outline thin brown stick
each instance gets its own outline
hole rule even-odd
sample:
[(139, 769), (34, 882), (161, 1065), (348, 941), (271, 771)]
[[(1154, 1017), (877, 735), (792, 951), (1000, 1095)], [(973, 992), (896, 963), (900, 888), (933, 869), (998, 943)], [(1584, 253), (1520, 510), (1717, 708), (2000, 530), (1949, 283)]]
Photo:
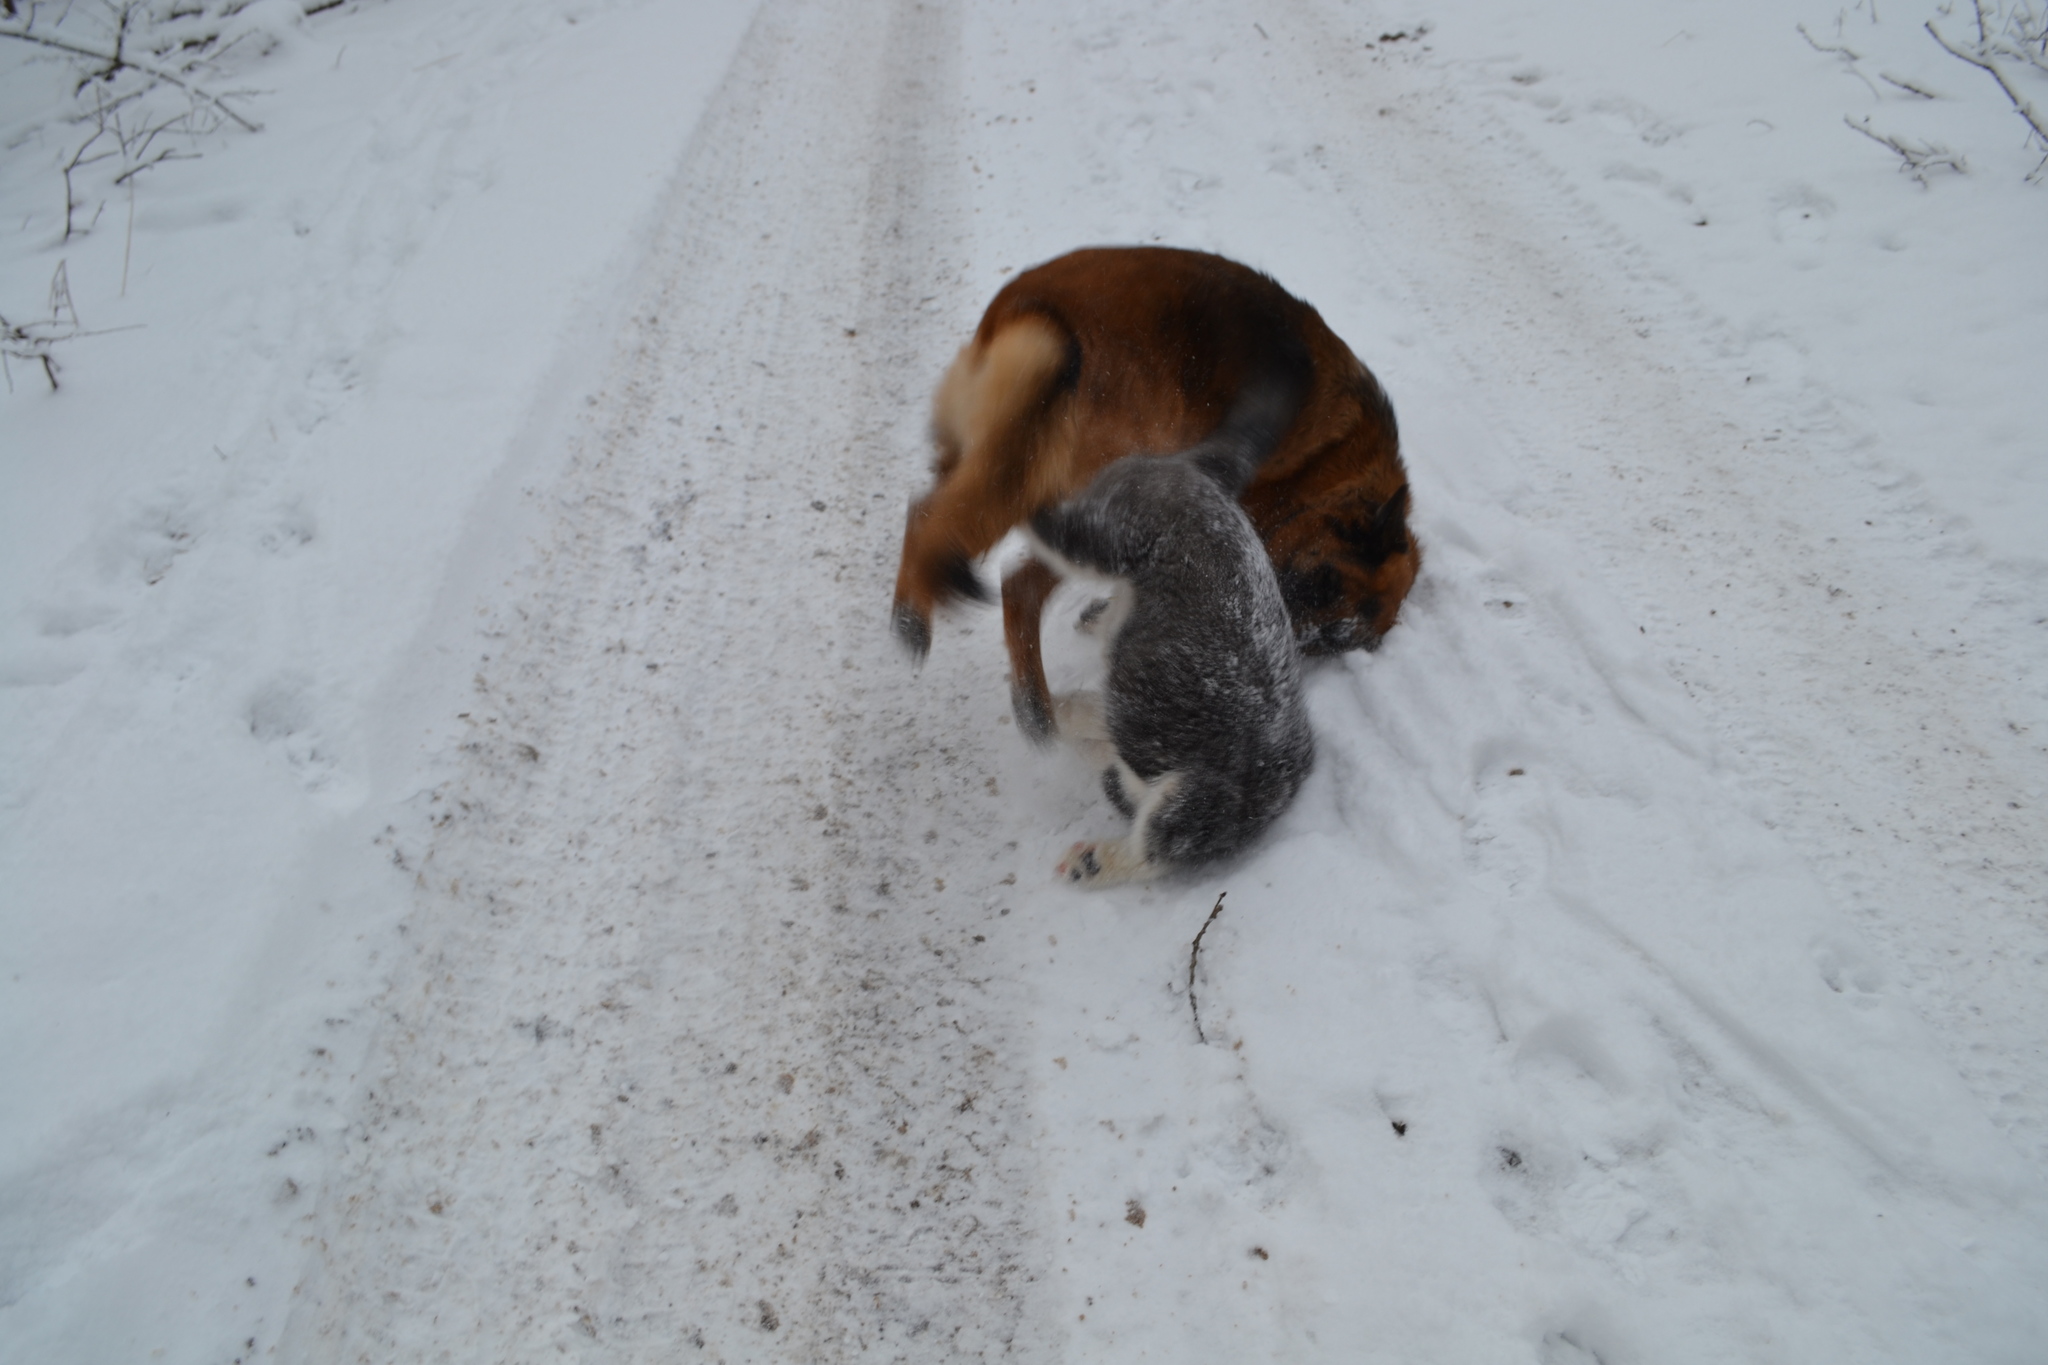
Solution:
[(132, 166), (114, 179), (113, 184), (118, 185), (126, 183), (132, 184), (132, 179), (141, 172), (169, 160), (198, 159), (198, 153), (182, 152), (167, 147), (155, 156)]
[(125, 298), (129, 280), (135, 212), (135, 185), (132, 179), (128, 183), (128, 208), (126, 232), (124, 241), (123, 268), (120, 292), (120, 296)]
[(1859, 67), (1861, 56), (1845, 45), (1828, 45), (1820, 42), (1808, 31), (1802, 22), (1794, 26), (1802, 37), (1816, 52), (1839, 57), (1845, 70), (1868, 86), (1875, 97), (1881, 93)]
[(1880, 72), (1880, 78), (1895, 87), (1926, 100), (1938, 100), (1940, 96), (1909, 80), (1884, 72)]
[(63, 240), (68, 241), (74, 233), (74, 219), (79, 206), (72, 175), (79, 167), (115, 157), (115, 152), (104, 152), (88, 159), (84, 154), (107, 132), (103, 125), (78, 148), (70, 159), (60, 170), (65, 192), (65, 208)]
[(1227, 892), (1220, 892), (1214, 907), (1192, 941), (1188, 974), (1188, 996), (1199, 1043), (1206, 1044), (1207, 1040), (1200, 1019), (1198, 1002), (1195, 989), (1195, 982), (1202, 939), (1210, 926), (1220, 914)]

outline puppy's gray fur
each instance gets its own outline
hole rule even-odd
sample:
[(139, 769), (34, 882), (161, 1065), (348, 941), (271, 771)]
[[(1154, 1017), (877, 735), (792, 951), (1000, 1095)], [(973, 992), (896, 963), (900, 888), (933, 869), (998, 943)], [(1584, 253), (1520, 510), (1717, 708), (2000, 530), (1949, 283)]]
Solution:
[(1313, 747), (1289, 617), (1266, 549), (1234, 496), (1246, 470), (1222, 436), (1176, 456), (1121, 460), (1110, 465), (1076, 498), (1035, 515), (1028, 529), (1036, 551), (1055, 569), (1083, 571), (1119, 580), (1109, 606), (1095, 622), (1109, 661), (1104, 695), (1072, 694), (1057, 702), (1058, 729), (1103, 769), (1105, 792), (1134, 822), (1128, 837), (1076, 843), (1058, 869), (1063, 878), (1099, 885), (1154, 876), (1238, 853), (1263, 831), (1294, 797), (1312, 765)]

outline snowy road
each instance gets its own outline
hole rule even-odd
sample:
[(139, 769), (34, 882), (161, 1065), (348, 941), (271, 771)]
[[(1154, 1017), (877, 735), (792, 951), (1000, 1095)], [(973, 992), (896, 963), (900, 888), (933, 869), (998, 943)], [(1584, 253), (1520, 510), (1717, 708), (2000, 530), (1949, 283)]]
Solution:
[[(586, 297), (539, 391), (502, 395), (455, 360), (423, 382), (407, 342), (470, 295), (457, 270), (412, 313), (338, 307), (313, 333), (325, 408), (294, 438), (252, 397), (247, 483), (306, 523), (300, 580), (331, 570), (351, 611), (426, 575), (439, 597), (406, 646), (327, 606), (306, 611), (323, 663), (277, 735), (232, 675), (225, 733), (311, 792), (302, 883), (356, 933), (285, 927), (248, 953), (249, 1005), (175, 1037), (193, 1055), (106, 1085), (129, 1111), (50, 1102), (0, 1189), (17, 1228), (0, 1284), (0, 1345), (76, 1342), (123, 1277), (167, 1283), (193, 1207), (237, 1228), (192, 1257), (194, 1290), (91, 1337), (198, 1362), (237, 1342), (281, 1360), (918, 1361), (2028, 1362), (2048, 1329), (2048, 716), (2039, 561), (1954, 513), (1872, 382), (1821, 365), (1859, 326), (1895, 352), (1905, 331), (1849, 322), (1840, 270), (1918, 267), (1935, 197), (1847, 204), (1789, 173), (1772, 125), (1673, 84), (1670, 114), (1615, 96), (1597, 33), (1634, 65), (1685, 59), (1659, 8), (1615, 0), (1565, 36), (1505, 1), (1454, 17), (1332, 0), (1132, 5), (765, 1), (689, 140), (653, 235), (617, 296)], [(1165, 241), (1246, 259), (1312, 302), (1383, 380), (1401, 415), (1425, 573), (1385, 648), (1310, 670), (1319, 766), (1262, 849), (1204, 879), (1080, 895), (1051, 882), (1058, 852), (1117, 823), (1077, 759), (1031, 751), (1010, 727), (996, 613), (955, 609), (914, 671), (885, 631), (904, 503), (925, 484), (928, 391), (1005, 277), (1080, 243)], [(490, 137), (413, 62), (410, 10), (341, 15), (330, 66), (380, 32), (403, 79), (350, 169), (387, 207), (314, 264), (403, 271), (501, 176)], [(542, 6), (450, 18), (437, 38), (487, 109), (565, 42)], [(58, 745), (9, 800), (61, 836), (14, 857), (61, 892), (97, 790)], [(1759, 0), (1682, 30), (1711, 89), (1740, 61), (1822, 62)], [(221, 632), (254, 614), (225, 589), (241, 561), (206, 557), (257, 498), (229, 491), (162, 560)], [(654, 7), (594, 7), (576, 50), (602, 76)], [(65, 1039), (69, 939), (30, 960), (37, 1026)], [(468, 402), (530, 414), (501, 450), (455, 458)], [(1071, 587), (1046, 615), (1054, 686), (1086, 679)], [(424, 543), (441, 506), (473, 508), (441, 560), (356, 535), (412, 523)], [(347, 456), (389, 451), (388, 483), (291, 482)], [(1830, 303), (1763, 326), (1757, 294), (1801, 279)], [(410, 461), (421, 491), (385, 521), (299, 509), (397, 499)], [(395, 664), (332, 664), (357, 639), (380, 641)], [(313, 594), (270, 567), (278, 616)], [(349, 397), (380, 365), (419, 385)], [(263, 790), (223, 760), (220, 785), (252, 805)], [(99, 996), (80, 1011), (112, 1035), (123, 1017)], [(179, 1126), (151, 1129), (160, 1093), (180, 1097)], [(273, 406), (303, 399), (287, 364)]]
[(907, 451), (918, 448), (925, 388), (957, 342), (951, 316), (901, 301), (963, 297), (941, 243), (958, 228), (930, 174), (955, 154), (926, 133), (957, 93), (957, 30), (938, 13), (905, 3), (886, 16), (800, 5), (764, 15), (696, 137), (671, 220), (560, 484), (541, 491), (546, 540), (491, 613), (465, 719), (462, 772), (423, 806), (416, 971), (392, 996), (319, 1294), (304, 1347), (317, 1358), (522, 1358), (551, 1340), (639, 1359), (673, 1358), (679, 1343), (793, 1359), (1001, 1354), (1044, 1333), (1031, 1309), (1046, 1257), (1028, 1228), (1037, 1173), (1024, 1133), (1018, 998), (986, 936), (1017, 858), (1002, 845), (985, 619), (920, 681), (874, 624), (893, 577)]
[[(314, 1358), (521, 1358), (547, 1344), (602, 1358), (842, 1359), (1041, 1358), (1631, 1358), (1653, 1346), (1690, 1360), (2019, 1354), (2038, 1322), (2019, 1286), (2040, 1269), (2040, 930), (2039, 817), (2015, 813), (2025, 780), (1994, 758), (2001, 673), (1919, 641), (1952, 625), (1999, 644), (1999, 607), (1902, 524), (1808, 400), (1743, 393), (1746, 358), (1668, 281), (1585, 262), (1629, 247), (1495, 124), (1352, 25), (1304, 5), (1253, 48), (1201, 6), (1137, 15), (769, 5), (693, 144), (672, 216), (559, 481), (534, 493), (547, 529), (487, 612), (457, 777), (431, 794), (397, 847), (419, 878), (414, 967), (391, 995), (299, 1339)], [(1046, 884), (1051, 851), (1104, 816), (1083, 773), (1026, 752), (1005, 727), (994, 616), (957, 612), (916, 677), (879, 630), (903, 499), (920, 484), (924, 393), (1002, 274), (1074, 242), (1172, 237), (1243, 253), (1318, 303), (1404, 401), (1430, 573), (1387, 651), (1317, 673), (1322, 769), (1270, 849), (1213, 883), (1079, 899)], [(1186, 944), (1226, 888), (1200, 977), (1213, 1048), (1196, 1046), (1185, 1003)], [(1978, 980), (1960, 992), (1942, 954), (1990, 933)], [(1830, 907), (1831, 896), (1893, 953), (1897, 982)], [(1973, 1026), (1987, 989), (2010, 1007), (1990, 1031)], [(1975, 863), (1941, 852), (1966, 821)]]

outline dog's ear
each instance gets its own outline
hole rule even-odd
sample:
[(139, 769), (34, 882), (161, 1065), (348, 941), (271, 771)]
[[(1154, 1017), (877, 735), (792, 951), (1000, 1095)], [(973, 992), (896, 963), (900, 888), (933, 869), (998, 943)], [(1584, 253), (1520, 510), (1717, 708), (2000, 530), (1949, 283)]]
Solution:
[(1410, 497), (1408, 484), (1403, 483), (1390, 498), (1378, 503), (1361, 492), (1350, 493), (1324, 514), (1329, 534), (1357, 564), (1367, 567), (1376, 566), (1397, 555), (1406, 554), (1410, 547), (1406, 518)]

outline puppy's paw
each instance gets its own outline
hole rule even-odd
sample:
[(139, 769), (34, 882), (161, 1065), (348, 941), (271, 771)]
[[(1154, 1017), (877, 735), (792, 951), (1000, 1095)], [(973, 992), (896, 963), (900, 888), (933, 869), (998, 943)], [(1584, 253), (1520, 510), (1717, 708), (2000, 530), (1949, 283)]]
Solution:
[(899, 642), (917, 663), (922, 663), (929, 651), (931, 642), (931, 628), (928, 614), (908, 601), (898, 600), (893, 606), (891, 626)]
[(1070, 883), (1090, 882), (1102, 875), (1103, 869), (1099, 843), (1093, 841), (1084, 841), (1073, 844), (1056, 868), (1056, 875)]
[(1049, 747), (1057, 737), (1057, 725), (1052, 704), (1041, 689), (1013, 680), (1011, 689), (1012, 713), (1020, 734), (1033, 745), (1042, 748)]

